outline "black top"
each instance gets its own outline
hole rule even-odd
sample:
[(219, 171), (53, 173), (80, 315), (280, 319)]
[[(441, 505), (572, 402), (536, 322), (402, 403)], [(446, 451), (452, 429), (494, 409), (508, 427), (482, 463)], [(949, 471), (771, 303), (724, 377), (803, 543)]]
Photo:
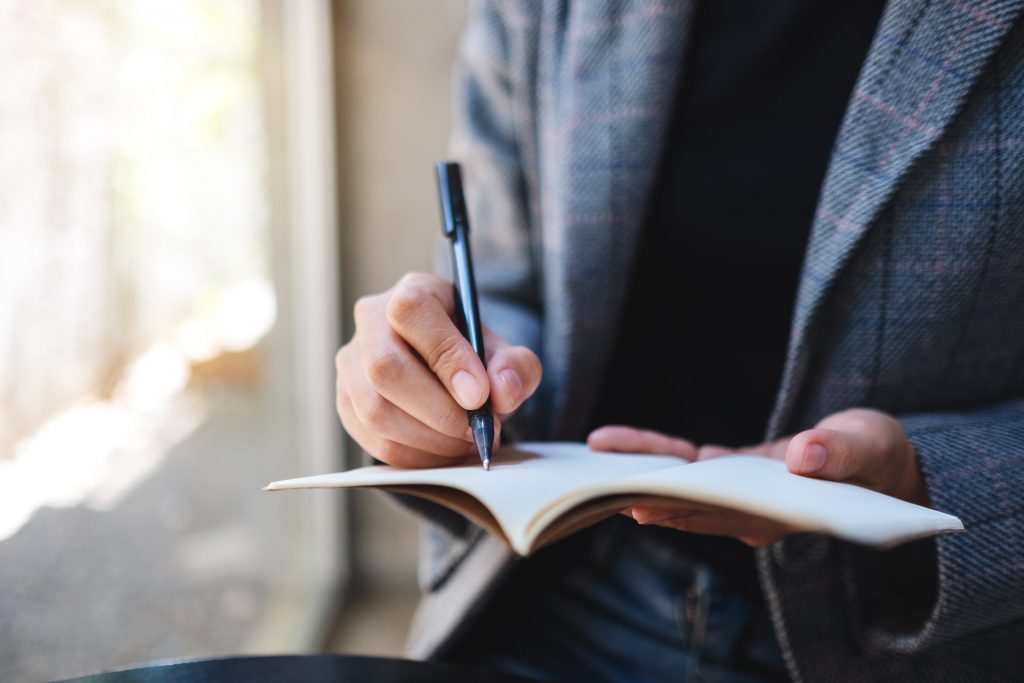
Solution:
[[(705, 443), (739, 446), (761, 442), (781, 376), (803, 255), (830, 153), (853, 87), (881, 14), (884, 0), (798, 0), (776, 1), (712, 0), (698, 4), (671, 127), (619, 329), (591, 425), (624, 424), (653, 429)], [(693, 536), (686, 544), (747, 584), (755, 580), (751, 550), (737, 541)]]

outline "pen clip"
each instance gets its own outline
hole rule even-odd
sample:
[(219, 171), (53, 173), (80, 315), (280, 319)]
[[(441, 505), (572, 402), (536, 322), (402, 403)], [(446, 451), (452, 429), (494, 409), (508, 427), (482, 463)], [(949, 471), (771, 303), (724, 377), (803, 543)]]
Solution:
[(452, 238), (456, 235), (457, 228), (461, 225), (467, 232), (469, 228), (468, 214), (466, 208), (462, 184), (460, 164), (452, 162), (437, 162), (436, 171), (442, 215), (442, 225), (445, 237)]

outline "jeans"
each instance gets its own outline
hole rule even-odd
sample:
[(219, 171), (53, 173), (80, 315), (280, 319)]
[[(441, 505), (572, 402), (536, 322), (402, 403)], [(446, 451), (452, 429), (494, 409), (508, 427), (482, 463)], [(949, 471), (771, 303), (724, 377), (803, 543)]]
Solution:
[(495, 597), (438, 658), (447, 661), (483, 666), (545, 680), (598, 682), (691, 681), (740, 683), (788, 680), (763, 598), (732, 591), (710, 566), (688, 557), (682, 548), (624, 518), (614, 518), (562, 542), (519, 564)]

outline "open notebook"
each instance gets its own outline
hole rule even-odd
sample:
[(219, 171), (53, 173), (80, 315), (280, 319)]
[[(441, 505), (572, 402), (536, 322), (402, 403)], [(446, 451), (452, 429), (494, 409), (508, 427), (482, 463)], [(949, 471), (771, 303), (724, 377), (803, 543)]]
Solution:
[(784, 463), (756, 455), (735, 455), (689, 464), (673, 456), (599, 453), (577, 443), (523, 443), (497, 450), (489, 473), (476, 464), (462, 466), (412, 470), (383, 465), (271, 483), (265, 490), (366, 487), (408, 494), (430, 500), (459, 512), (506, 542), (517, 553), (524, 556), (551, 542), (590, 525), (640, 501), (669, 498), (739, 510), (772, 519), (799, 530), (822, 532), (857, 543), (883, 547), (925, 536), (964, 529), (959, 518), (856, 486), (789, 474)]

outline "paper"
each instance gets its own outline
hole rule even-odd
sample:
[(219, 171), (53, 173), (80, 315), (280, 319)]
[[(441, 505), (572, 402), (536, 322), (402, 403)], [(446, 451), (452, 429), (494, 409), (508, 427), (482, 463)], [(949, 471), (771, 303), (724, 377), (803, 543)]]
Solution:
[[(807, 531), (820, 531), (859, 543), (884, 546), (926, 535), (964, 529), (958, 518), (856, 486), (790, 474), (783, 462), (756, 455), (731, 455), (692, 464), (668, 455), (597, 453), (578, 443), (525, 443), (497, 451), (491, 471), (484, 471), (478, 464), (418, 470), (379, 466), (271, 483), (266, 490), (347, 487), (403, 487), (403, 491), (425, 496), (465, 512), (467, 506), (445, 498), (444, 490), (465, 492), (485, 507), (511, 546), (521, 554), (528, 554), (542, 535), (552, 535), (555, 526), (585, 519), (589, 523), (613, 513), (616, 501), (647, 496), (666, 497), (744, 511)], [(486, 518), (477, 520), (492, 527)]]

